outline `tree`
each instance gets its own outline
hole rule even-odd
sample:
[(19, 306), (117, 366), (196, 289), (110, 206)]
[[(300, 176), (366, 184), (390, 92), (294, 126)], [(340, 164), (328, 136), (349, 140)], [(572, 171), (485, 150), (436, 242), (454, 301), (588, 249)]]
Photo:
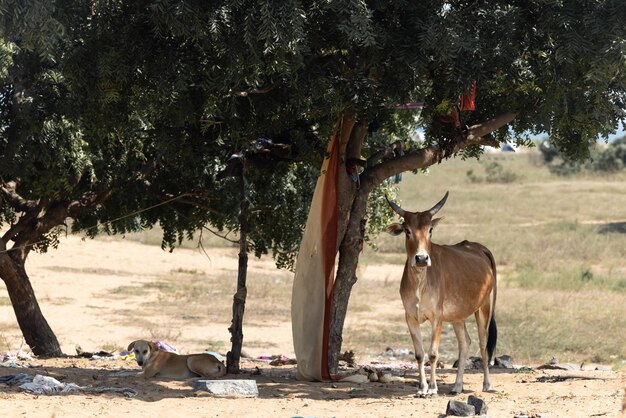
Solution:
[[(598, 135), (607, 136), (624, 117), (624, 58), (626, 5), (617, 0), (578, 0), (565, 3), (538, 1), (350, 1), (270, 2), (243, 0), (228, 2), (175, 1), (79, 2), (72, 6), (29, 0), (30, 15), (43, 17), (24, 21), (24, 10), (7, 0), (0, 3), (3, 22), (3, 134), (6, 156), (16, 147), (20, 157), (12, 168), (0, 168), (8, 193), (31, 201), (46, 202), (42, 213), (48, 213), (53, 202), (77, 201), (75, 208), (89, 206), (80, 191), (97, 200), (87, 210), (70, 214), (77, 228), (90, 227), (101, 221), (184, 194), (176, 203), (108, 226), (112, 233), (163, 223), (166, 244), (210, 221), (219, 227), (236, 228), (239, 199), (216, 175), (230, 151), (253, 149), (252, 140), (263, 136), (288, 147), (290, 153), (264, 161), (273, 169), (260, 171), (254, 184), (256, 212), (248, 235), (258, 255), (270, 251), (289, 262), (307, 207), (299, 204), (311, 193), (311, 166), (319, 167), (328, 137), (340, 128), (343, 174), (339, 179), (339, 264), (334, 289), (330, 363), (336, 367), (348, 298), (356, 279), (356, 268), (368, 218), (382, 221), (388, 214), (380, 189), (388, 177), (409, 170), (419, 170), (454, 156), (468, 157), (480, 154), (480, 146), (509, 140), (509, 133), (548, 132), (554, 145), (571, 158), (584, 159)], [(31, 188), (41, 179), (41, 168), (24, 177), (21, 165), (43, 158), (34, 142), (44, 143), (46, 125), (62, 133), (64, 153), (44, 160), (60, 174), (44, 177), (56, 187)], [(421, 126), (427, 135), (425, 144), (405, 140), (407, 132)], [(475, 110), (459, 111), (459, 96), (467, 98), (475, 91)], [(68, 166), (83, 174), (75, 187), (66, 174)], [(425, 103), (418, 123), (409, 108), (419, 103)], [(4, 219), (11, 224), (22, 206), (13, 206)], [(8, 138), (22, 132), (20, 147)], [(22, 80), (38, 80), (24, 90)], [(16, 78), (15, 73), (23, 68), (28, 77)], [(76, 149), (89, 156), (82, 164)], [(272, 182), (290, 187), (270, 189)]]
[[(197, 43), (190, 43), (187, 36), (162, 35), (170, 15), (150, 6), (149, 2), (122, 4), (83, 2), (62, 5), (35, 0), (27, 2), (0, 2), (0, 66), (0, 181), (1, 207), (0, 222), (7, 227), (0, 240), (0, 276), (5, 283), (24, 339), (36, 355), (57, 356), (63, 353), (39, 306), (24, 265), (32, 250), (43, 251), (58, 244), (58, 235), (70, 228), (65, 221), (71, 219), (71, 231), (84, 230), (90, 237), (100, 233), (122, 233), (143, 229), (159, 223), (164, 231), (163, 245), (172, 247), (204, 226), (209, 220), (218, 228), (236, 229), (240, 190), (227, 179), (216, 179), (231, 149), (257, 147), (249, 142), (255, 132), (264, 131), (247, 118), (240, 118), (235, 109), (220, 120), (209, 114), (219, 101), (228, 102), (241, 96), (241, 91), (234, 94), (210, 73), (205, 77), (205, 61), (210, 60)], [(264, 231), (285, 225), (273, 209), (285, 199), (302, 209), (309, 195), (298, 191), (312, 176), (307, 168), (290, 157), (289, 147), (283, 147), (280, 156), (282, 163), (262, 175), (251, 169), (250, 181), (260, 183), (248, 197), (257, 206), (249, 218), (252, 225), (249, 235), (252, 250), (261, 255), (271, 247), (280, 263), (287, 262), (299, 234), (289, 227), (267, 236)], [(273, 164), (273, 154), (257, 157), (258, 164)], [(294, 210), (294, 217), (307, 215), (305, 209)], [(298, 126), (286, 128), (297, 134)], [(190, 30), (186, 20), (184, 31)]]

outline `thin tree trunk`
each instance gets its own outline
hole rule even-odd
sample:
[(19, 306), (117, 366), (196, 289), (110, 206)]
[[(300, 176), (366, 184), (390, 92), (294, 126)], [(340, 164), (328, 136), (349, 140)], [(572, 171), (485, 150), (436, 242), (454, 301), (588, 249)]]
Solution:
[(240, 212), (239, 217), (240, 227), (238, 277), (237, 282), (237, 291), (233, 299), (233, 317), (231, 326), (229, 330), (231, 334), (231, 351), (227, 353), (227, 367), (228, 373), (239, 373), (240, 369), (240, 361), (243, 339), (242, 325), (243, 321), (247, 291), (246, 284), (248, 257), (247, 252), (248, 211), (249, 203), (244, 196), (240, 204)]
[(342, 334), (350, 295), (352, 288), (357, 281), (356, 273), (359, 255), (362, 250), (364, 227), (367, 205), (367, 201), (371, 191), (371, 187), (362, 187), (358, 192), (354, 200), (347, 229), (339, 249), (339, 262), (333, 289), (333, 301), (331, 309), (331, 319), (329, 349), (329, 367), (332, 374), (337, 373), (338, 364), (342, 343)]
[(25, 270), (23, 261), (17, 257), (13, 257), (8, 253), (0, 254), (0, 277), (4, 280), (20, 328), (26, 342), (36, 356), (47, 357), (59, 357), (63, 355), (57, 338), (42, 313), (34, 293), (31, 283)]

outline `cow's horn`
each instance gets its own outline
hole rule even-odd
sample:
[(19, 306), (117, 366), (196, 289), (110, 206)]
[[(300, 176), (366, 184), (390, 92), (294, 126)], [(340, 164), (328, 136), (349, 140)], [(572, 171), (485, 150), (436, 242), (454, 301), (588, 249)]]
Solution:
[(402, 217), (404, 217), (406, 212), (405, 210), (400, 207), (395, 203), (390, 200), (386, 194), (385, 196), (388, 203), (395, 212)]
[(448, 197), (449, 192), (447, 191), (443, 198), (432, 208), (429, 211), (431, 215), (434, 215), (442, 208), (446, 201)]

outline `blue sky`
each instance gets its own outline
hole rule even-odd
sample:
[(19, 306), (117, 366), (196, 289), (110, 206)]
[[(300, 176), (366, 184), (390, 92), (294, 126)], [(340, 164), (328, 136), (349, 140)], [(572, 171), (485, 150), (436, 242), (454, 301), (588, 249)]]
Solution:
[[(626, 135), (626, 132), (623, 125), (620, 125), (620, 126), (616, 133), (611, 135), (609, 135), (608, 140), (610, 142), (617, 138), (621, 137), (625, 135)], [(545, 134), (531, 135), (531, 139), (543, 139), (547, 138), (547, 134), (543, 133)], [(599, 137), (597, 142), (604, 142), (603, 138)]]
[(609, 137), (609, 141), (611, 141), (614, 139), (625, 135), (626, 133), (623, 126), (620, 126), (620, 129), (615, 133), (617, 134), (611, 135)]

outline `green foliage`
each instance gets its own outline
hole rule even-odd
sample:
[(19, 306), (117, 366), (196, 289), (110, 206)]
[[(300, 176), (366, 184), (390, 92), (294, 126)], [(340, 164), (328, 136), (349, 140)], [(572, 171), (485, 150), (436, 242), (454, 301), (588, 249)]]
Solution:
[(395, 201), (397, 200), (397, 186), (391, 181), (387, 181), (373, 190), (370, 197), (367, 214), (367, 219), (368, 229), (364, 240), (370, 247), (376, 250), (378, 249), (376, 242), (381, 232), (384, 231), (385, 227), (391, 223), (396, 215), (390, 208), (388, 204), (385, 196), (389, 196), (389, 198)]
[(548, 166), (551, 173), (562, 176), (566, 176), (586, 171), (591, 171), (603, 173), (617, 172), (626, 168), (626, 135), (615, 140), (604, 147), (595, 146), (591, 151), (589, 160), (583, 161), (574, 161), (560, 154), (558, 150), (547, 141), (543, 141), (540, 146), (544, 161)]
[(469, 180), (473, 183), (479, 183), (483, 182), (490, 183), (511, 183), (518, 180), (519, 176), (510, 170), (505, 169), (503, 165), (495, 161), (484, 164), (485, 176), (483, 177), (475, 174), (472, 168), (466, 172), (466, 174)]
[(615, 140), (606, 147), (598, 152), (593, 161), (593, 168), (598, 171), (613, 172), (621, 170), (626, 167), (626, 135), (620, 138)]
[[(41, 214), (61, 205), (72, 208), (73, 229), (88, 229), (88, 234), (132, 232), (160, 223), (164, 231), (164, 246), (173, 246), (209, 222), (220, 228), (237, 229), (239, 204), (243, 193), (239, 178), (217, 179), (231, 153), (254, 151), (253, 140), (263, 135), (288, 147), (289, 153), (248, 170), (246, 192), (251, 204), (251, 243), (256, 254), (272, 252), (282, 266), (290, 264), (303, 227), (313, 185), (333, 127), (342, 114), (376, 123), (380, 133), (368, 135), (363, 151), (365, 159), (419, 125), (426, 133), (427, 143), (445, 147), (458, 132), (440, 119), (476, 81), (476, 111), (461, 113), (462, 129), (508, 111), (518, 112), (512, 128), (493, 133), (500, 142), (527, 132), (549, 132), (552, 142), (567, 158), (584, 159), (598, 135), (609, 135), (624, 118), (626, 82), (624, 63), (626, 4), (621, 1), (549, 3), (539, 0), (520, 2), (421, 2), (299, 1), (268, 2), (253, 0), (202, 2), (188, 0), (68, 2), (0, 0), (0, 176), (3, 182), (17, 181), (19, 196), (41, 203)], [(382, 188), (374, 193), (368, 214), (374, 232), (386, 220)], [(11, 226), (21, 219), (21, 212), (3, 201), (0, 223)], [(394, 110), (394, 104), (426, 101), (418, 123), (411, 112)], [(494, 165), (485, 181), (513, 181), (508, 172)], [(599, 159), (604, 167), (614, 167), (617, 160), (608, 156)], [(462, 152), (465, 157), (478, 156), (481, 150), (474, 146)], [(407, 151), (422, 145), (407, 141)]]

